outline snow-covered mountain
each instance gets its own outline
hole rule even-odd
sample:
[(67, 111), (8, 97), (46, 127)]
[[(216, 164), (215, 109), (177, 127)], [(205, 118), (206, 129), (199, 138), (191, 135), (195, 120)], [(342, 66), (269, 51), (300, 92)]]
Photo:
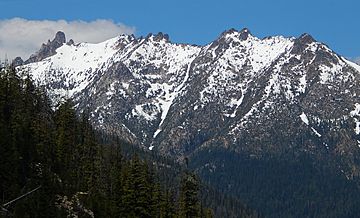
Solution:
[[(90, 109), (92, 120), (97, 128), (120, 135), (125, 139), (162, 153), (180, 158), (215, 146), (246, 154), (253, 157), (260, 157), (265, 154), (280, 154), (295, 150), (316, 155), (328, 154), (338, 158), (344, 167), (359, 166), (355, 160), (360, 150), (360, 66), (347, 60), (333, 51), (326, 45), (315, 40), (309, 34), (304, 34), (297, 38), (289, 38), (278, 36), (260, 39), (254, 36), (246, 29), (239, 31), (232, 29), (222, 33), (219, 38), (205, 46), (172, 43), (167, 35), (160, 33), (138, 38), (127, 35), (122, 35), (98, 44), (65, 42), (59, 33), (55, 39), (43, 45), (42, 49), (18, 68), (29, 72), (37, 83), (46, 86), (54, 103), (65, 97), (73, 98), (78, 110)], [(347, 176), (353, 176), (359, 172), (357, 168), (345, 171)], [(45, 56), (42, 51), (48, 51)]]

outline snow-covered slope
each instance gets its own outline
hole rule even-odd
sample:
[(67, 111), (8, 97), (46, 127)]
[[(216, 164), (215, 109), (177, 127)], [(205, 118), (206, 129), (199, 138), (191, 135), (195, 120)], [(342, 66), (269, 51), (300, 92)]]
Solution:
[(69, 45), (65, 44), (56, 50), (56, 54), (41, 61), (25, 65), (31, 72), (33, 79), (37, 81), (41, 84), (45, 84), (50, 87), (50, 92), (56, 100), (67, 95), (71, 98), (77, 93), (81, 92), (83, 89), (91, 83), (94, 78), (94, 72), (106, 69), (110, 63), (111, 59), (117, 51), (116, 44), (123, 37), (117, 37), (101, 43), (97, 44), (82, 43), (77, 45)]
[(349, 65), (355, 69), (359, 72), (360, 72), (360, 65), (359, 65), (356, 63), (352, 62), (348, 60), (343, 57), (343, 60)]

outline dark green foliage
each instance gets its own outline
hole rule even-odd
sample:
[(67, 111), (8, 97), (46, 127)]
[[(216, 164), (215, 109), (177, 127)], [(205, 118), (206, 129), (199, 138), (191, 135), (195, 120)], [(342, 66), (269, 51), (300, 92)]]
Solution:
[[(349, 180), (342, 174), (330, 167), (329, 163), (323, 162), (318, 162), (310, 156), (305, 154), (297, 154), (296, 157), (288, 153), (286, 157), (273, 157), (251, 158), (247, 156), (234, 153), (221, 149), (212, 149), (211, 151), (207, 150), (202, 151), (192, 158), (192, 165), (202, 165), (209, 159), (213, 160), (212, 165), (219, 167), (205, 168), (197, 173), (223, 193), (230, 193), (234, 196), (239, 196), (252, 208), (254, 208), (266, 217), (358, 217), (360, 210), (358, 206), (360, 203), (360, 192), (358, 187), (353, 181)], [(225, 177), (228, 185), (223, 187), (224, 182)]]
[(188, 172), (185, 172), (183, 176), (181, 181), (180, 204), (180, 212), (179, 210), (180, 217), (188, 218), (193, 217), (200, 217), (200, 212), (199, 191), (199, 181), (197, 177), (192, 173)]
[[(104, 145), (99, 142), (99, 135), (93, 129), (89, 121), (89, 113), (85, 112), (78, 116), (75, 111), (71, 101), (67, 100), (60, 104), (55, 111), (52, 110), (45, 91), (34, 86), (30, 78), (25, 75), (18, 76), (14, 69), (5, 69), (0, 74), (0, 201), (1, 205), (40, 186), (38, 190), (6, 207), (9, 212), (0, 211), (0, 217), (8, 215), (16, 217), (114, 217), (178, 217), (179, 212), (178, 203), (178, 177), (180, 171), (171, 169), (172, 161), (166, 161), (160, 157), (155, 158), (138, 149), (133, 148), (131, 152), (123, 152), (121, 148), (131, 147), (117, 140), (110, 140)], [(196, 216), (211, 217), (209, 210), (205, 208), (200, 212), (199, 201), (187, 201), (186, 208), (196, 209)], [(196, 186), (192, 191), (192, 196), (198, 196), (198, 180)], [(156, 164), (155, 159), (163, 164), (163, 169)], [(130, 156), (136, 149), (139, 155)]]
[[(221, 192), (215, 189), (210, 186), (203, 184), (200, 191), (200, 195), (202, 204), (202, 213), (212, 214), (216, 217), (229, 217), (233, 218), (238, 217), (259, 217), (259, 215), (253, 210), (245, 206), (245, 204), (236, 198), (232, 196), (233, 193), (226, 194)], [(203, 206), (204, 204), (206, 207), (212, 209), (204, 209)]]
[(47, 160), (41, 155), (45, 151), (51, 150), (49, 145), (45, 145), (47, 134), (39, 130), (39, 124), (44, 125), (48, 124), (46, 116), (42, 117), (43, 111), (50, 111), (48, 105), (43, 103), (45, 98), (39, 90), (34, 87), (29, 77), (22, 75), (26, 79), (21, 79), (16, 73), (14, 69), (6, 69), (0, 73), (0, 152), (1, 156), (0, 161), (0, 187), (1, 201), (6, 202), (11, 200), (20, 195), (25, 193), (39, 185), (43, 185), (42, 190), (30, 196), (26, 197), (26, 201), (20, 201), (15, 205), (10, 205), (9, 209), (14, 209), (14, 213), (18, 218), (27, 215), (34, 217), (48, 217), (53, 214), (54, 208), (46, 204), (48, 201), (55, 198), (48, 184), (43, 184), (44, 181), (51, 180), (49, 173), (49, 168), (44, 167)]

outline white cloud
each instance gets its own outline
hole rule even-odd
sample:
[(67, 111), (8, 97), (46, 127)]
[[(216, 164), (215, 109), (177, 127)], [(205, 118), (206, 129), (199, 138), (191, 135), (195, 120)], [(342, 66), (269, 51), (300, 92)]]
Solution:
[(115, 23), (110, 20), (103, 20), (101, 19), (89, 22), (79, 20), (77, 21), (71, 21), (59, 20), (55, 21), (49, 20), (28, 20), (20, 18), (14, 18), (10, 19), (0, 20), (0, 60), (5, 58), (6, 53), (9, 58), (10, 59), (20, 55), (24, 60), (40, 48), (41, 44), (53, 39), (57, 31), (62, 31), (65, 33), (67, 40), (73, 39), (75, 43), (84, 42), (89, 42), (94, 43), (106, 40), (121, 34), (131, 34), (135, 32), (135, 27), (130, 27), (120, 23)]

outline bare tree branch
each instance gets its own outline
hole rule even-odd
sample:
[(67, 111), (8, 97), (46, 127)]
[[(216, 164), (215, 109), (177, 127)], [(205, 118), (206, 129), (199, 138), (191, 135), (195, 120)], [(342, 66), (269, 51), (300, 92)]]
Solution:
[(15, 202), (18, 200), (19, 200), (27, 196), (41, 188), (41, 186), (40, 186), (36, 188), (16, 198), (2, 205), (3, 209), (6, 209), (4, 208)]

